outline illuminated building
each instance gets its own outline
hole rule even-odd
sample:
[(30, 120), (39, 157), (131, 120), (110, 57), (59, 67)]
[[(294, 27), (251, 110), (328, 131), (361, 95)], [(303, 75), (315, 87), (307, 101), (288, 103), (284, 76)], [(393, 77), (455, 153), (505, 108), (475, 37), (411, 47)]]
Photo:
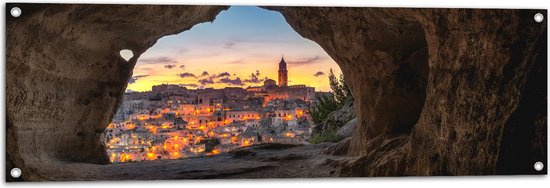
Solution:
[(176, 85), (165, 84), (153, 87), (150, 92), (130, 92), (126, 93), (114, 119), (108, 127), (105, 133), (107, 151), (112, 162), (123, 162), (166, 159), (176, 159), (208, 155), (214, 155), (232, 150), (239, 147), (245, 147), (263, 143), (304, 143), (309, 135), (313, 126), (309, 121), (307, 111), (310, 105), (315, 102), (315, 88), (304, 85), (288, 85), (288, 71), (286, 61), (282, 57), (278, 69), (279, 77), (277, 81), (267, 78), (263, 80), (263, 85), (244, 88), (238, 87), (189, 89)]
[(284, 59), (282, 56), (280, 63), (279, 61), (278, 79), (278, 83), (279, 87), (284, 87), (288, 86), (288, 73), (286, 63), (284, 60)]

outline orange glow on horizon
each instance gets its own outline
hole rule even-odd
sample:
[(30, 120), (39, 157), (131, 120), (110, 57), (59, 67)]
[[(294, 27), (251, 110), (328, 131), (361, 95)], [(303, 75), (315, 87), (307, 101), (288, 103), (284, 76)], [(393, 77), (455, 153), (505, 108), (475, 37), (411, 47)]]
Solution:
[[(153, 46), (139, 57), (133, 71), (133, 76), (147, 75), (128, 85), (127, 90), (140, 91), (150, 91), (153, 85), (170, 84), (186, 84), (187, 88), (195, 89), (201, 87), (199, 80), (215, 74), (226, 72), (230, 74), (229, 78), (234, 81), (237, 77), (241, 80), (250, 79), (252, 74), (259, 72), (259, 79), (269, 78), (274, 80), (278, 78), (278, 64), (281, 59), (281, 54), (284, 54), (284, 58), (287, 63), (289, 85), (303, 84), (315, 87), (317, 91), (329, 91), (328, 71), (332, 67), (337, 77), (340, 72), (339, 66), (318, 44), (301, 36), (290, 27), (282, 15), (255, 7), (245, 7), (233, 6), (219, 14), (214, 22), (210, 23), (199, 24), (188, 31), (173, 35), (163, 37)], [(203, 87), (220, 89), (220, 88), (236, 86), (243, 87), (262, 85), (262, 83), (244, 83), (233, 85), (229, 84), (234, 82), (220, 82), (216, 79)], [(257, 18), (263, 22), (252, 21), (235, 17), (241, 13), (245, 13), (247, 17)], [(236, 42), (235, 48), (225, 48), (224, 44), (230, 42), (235, 43), (235, 38), (244, 42)], [(238, 12), (244, 9), (256, 9), (256, 11)], [(179, 77), (180, 73), (189, 73), (190, 76)], [(163, 68), (170, 63), (175, 68)], [(283, 33), (274, 35), (271, 31), (279, 31)], [(204, 70), (210, 75), (201, 76)], [(222, 32), (215, 32), (222, 28), (227, 29)], [(262, 38), (261, 42), (249, 42)], [(272, 18), (264, 20), (266, 15)], [(325, 74), (315, 74), (321, 71)], [(164, 61), (157, 61), (162, 57)], [(266, 28), (268, 32), (263, 31)]]
[[(232, 79), (238, 78), (243, 79), (247, 79), (250, 74), (258, 70), (262, 73), (262, 78), (266, 77), (277, 80), (278, 75), (277, 68), (278, 58), (269, 58), (260, 60), (250, 60), (250, 65), (255, 65), (256, 61), (265, 62), (263, 66), (242, 66), (237, 70), (234, 69), (234, 65), (230, 64), (208, 63), (207, 62), (195, 65), (195, 69), (183, 71), (180, 69), (165, 69), (164, 67), (151, 64), (142, 64), (138, 61), (135, 67), (133, 75), (150, 75), (146, 77), (141, 78), (134, 83), (127, 86), (127, 90), (140, 91), (151, 91), (152, 86), (164, 84), (196, 84), (200, 85), (198, 81), (201, 78), (191, 78), (193, 77), (182, 78), (177, 75), (183, 72), (190, 72), (196, 74), (200, 74), (200, 72), (205, 71), (212, 73), (216, 73), (227, 72), (227, 70), (232, 70), (234, 75)], [(330, 91), (330, 87), (328, 77), (328, 72), (331, 67), (337, 77), (341, 72), (338, 66), (332, 59), (314, 64), (294, 66), (288, 65), (288, 72), (290, 85), (297, 85), (302, 84), (315, 87), (317, 91)], [(219, 89), (227, 87), (237, 87), (234, 85), (230, 85), (222, 83), (207, 84), (205, 87)], [(239, 87), (245, 88), (249, 86), (260, 86), (264, 83), (248, 84)], [(326, 75), (317, 77), (313, 75), (317, 71), (322, 71)], [(212, 58), (209, 62), (224, 62), (224, 59)], [(291, 61), (295, 58), (285, 58), (285, 60)], [(198, 89), (194, 87), (186, 87), (189, 89)], [(240, 57), (243, 59), (247, 59), (247, 57)], [(217, 66), (207, 66), (215, 64)]]

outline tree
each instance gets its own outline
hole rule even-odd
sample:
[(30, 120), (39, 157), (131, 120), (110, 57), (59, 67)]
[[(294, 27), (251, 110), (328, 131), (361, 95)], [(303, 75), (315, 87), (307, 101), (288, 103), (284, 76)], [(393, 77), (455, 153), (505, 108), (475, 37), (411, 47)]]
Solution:
[(311, 108), (310, 113), (312, 120), (316, 125), (321, 124), (328, 115), (332, 112), (338, 109), (339, 107), (337, 103), (334, 99), (334, 98), (328, 95), (322, 95), (317, 97), (317, 103)]
[(329, 78), (330, 86), (332, 91), (333, 97), (336, 102), (340, 107), (346, 103), (350, 101), (353, 101), (353, 97), (349, 88), (346, 83), (344, 75), (342, 74), (339, 75), (339, 79), (338, 80), (334, 74), (332, 69), (331, 68), (329, 74)]
[(329, 114), (340, 109), (347, 103), (354, 100), (350, 90), (346, 83), (344, 75), (340, 74), (338, 79), (334, 74), (331, 68), (329, 74), (329, 79), (331, 90), (330, 95), (321, 95), (317, 96), (316, 102), (310, 109), (309, 113), (313, 122), (316, 126), (314, 127), (313, 134), (309, 140), (309, 142), (314, 144), (324, 142), (336, 142), (344, 138), (337, 135), (335, 129), (331, 128), (334, 122), (326, 122), (327, 118), (329, 118)]
[(351, 101), (353, 101), (353, 97), (349, 88), (346, 83), (344, 75), (340, 73), (339, 79), (335, 76), (333, 71), (331, 68), (329, 74), (329, 79), (331, 90), (332, 90), (331, 95), (325, 95), (317, 96), (317, 103), (311, 108), (310, 113), (312, 120), (315, 124), (319, 124), (323, 122), (327, 118), (330, 113), (339, 109), (345, 104)]

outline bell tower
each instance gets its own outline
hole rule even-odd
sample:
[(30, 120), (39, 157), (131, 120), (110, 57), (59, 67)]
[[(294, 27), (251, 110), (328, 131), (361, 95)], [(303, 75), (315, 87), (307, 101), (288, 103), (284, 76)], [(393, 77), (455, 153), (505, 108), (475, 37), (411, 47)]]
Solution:
[(284, 57), (282, 56), (280, 63), (279, 61), (278, 79), (278, 83), (279, 87), (284, 87), (288, 86), (288, 76), (286, 62), (284, 61)]

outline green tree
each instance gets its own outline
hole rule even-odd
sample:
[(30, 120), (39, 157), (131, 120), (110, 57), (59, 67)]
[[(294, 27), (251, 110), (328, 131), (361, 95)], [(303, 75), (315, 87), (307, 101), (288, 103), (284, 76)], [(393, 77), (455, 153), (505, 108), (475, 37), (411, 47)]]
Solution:
[(340, 74), (338, 79), (334, 74), (333, 70), (331, 68), (328, 76), (331, 89), (332, 90), (330, 95), (325, 95), (317, 96), (317, 100), (316, 104), (312, 106), (310, 110), (310, 114), (312, 118), (312, 121), (316, 124), (320, 124), (327, 118), (330, 113), (339, 109), (345, 104), (350, 101), (353, 101), (353, 97), (349, 88), (346, 83), (344, 75)]
[(310, 113), (312, 120), (315, 124), (321, 124), (328, 115), (339, 108), (338, 103), (333, 99), (335, 98), (328, 95), (319, 95), (321, 96), (317, 96), (317, 101), (315, 105), (311, 107)]
[(344, 138), (337, 135), (335, 130), (333, 129), (325, 122), (329, 115), (331, 113), (338, 110), (345, 104), (349, 102), (354, 100), (350, 89), (347, 85), (343, 74), (340, 74), (338, 78), (334, 75), (333, 71), (331, 68), (328, 76), (330, 84), (331, 90), (330, 95), (323, 95), (317, 96), (316, 102), (310, 109), (309, 113), (313, 122), (318, 126), (314, 126), (313, 135), (307, 140), (311, 143), (315, 144), (323, 142), (337, 142)]
[(353, 101), (353, 97), (349, 88), (346, 83), (345, 78), (343, 74), (340, 74), (338, 79), (336, 76), (335, 76), (332, 69), (330, 69), (329, 76), (329, 81), (333, 96), (334, 99), (338, 105), (339, 106), (341, 106), (350, 101)]

